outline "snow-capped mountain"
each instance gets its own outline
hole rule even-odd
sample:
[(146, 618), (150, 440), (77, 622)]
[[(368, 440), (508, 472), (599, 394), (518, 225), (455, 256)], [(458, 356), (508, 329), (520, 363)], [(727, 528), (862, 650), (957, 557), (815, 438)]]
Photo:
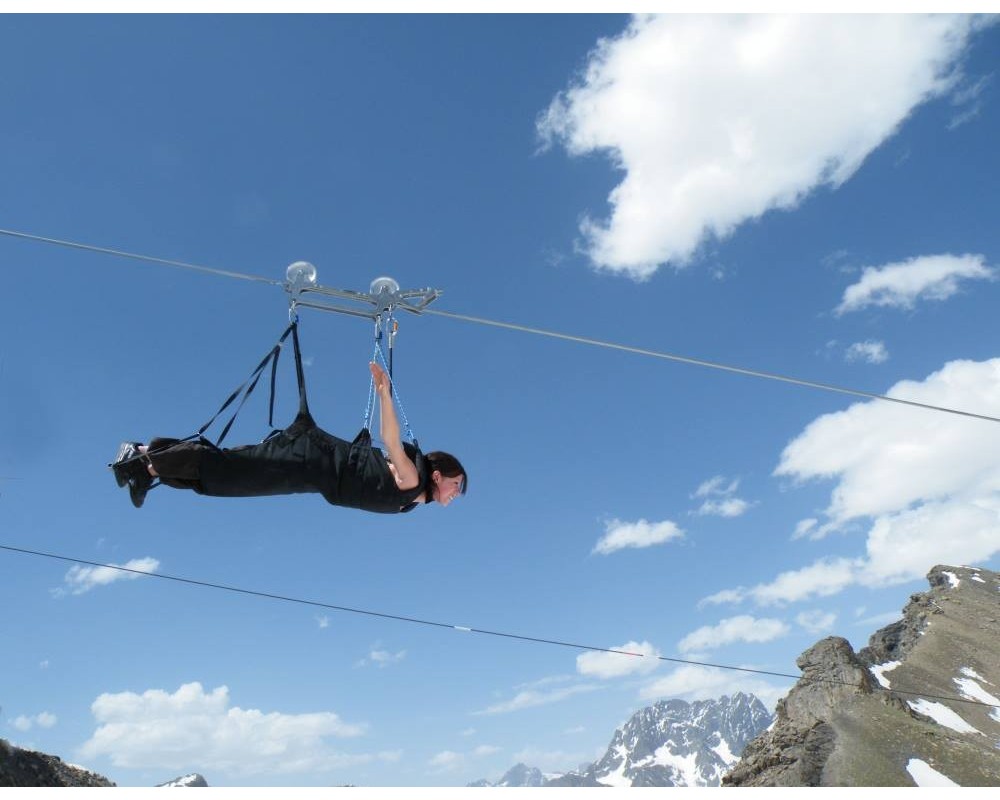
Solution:
[(207, 787), (208, 785), (204, 777), (196, 772), (159, 785), (157, 787), (169, 787), (173, 788), (180, 787)]
[(626, 723), (616, 730), (605, 754), (600, 760), (578, 771), (546, 778), (542, 783), (518, 781), (538, 781), (542, 776), (539, 771), (520, 764), (513, 768), (496, 784), (480, 780), (475, 786), (632, 786), (643, 787), (692, 786), (719, 786), (723, 775), (738, 761), (745, 746), (772, 723), (772, 717), (758, 698), (739, 692), (731, 697), (690, 703), (679, 700), (662, 701), (636, 712)]
[(737, 693), (731, 697), (690, 703), (678, 700), (661, 701), (636, 713), (626, 724), (617, 730), (606, 754), (588, 770), (598, 783), (611, 786), (719, 786), (723, 775), (738, 761), (745, 746), (772, 723), (772, 717), (759, 699), (751, 695)]
[(537, 769), (528, 767), (521, 762), (512, 767), (496, 784), (484, 779), (468, 785), (472, 787), (540, 787), (544, 785), (544, 775)]

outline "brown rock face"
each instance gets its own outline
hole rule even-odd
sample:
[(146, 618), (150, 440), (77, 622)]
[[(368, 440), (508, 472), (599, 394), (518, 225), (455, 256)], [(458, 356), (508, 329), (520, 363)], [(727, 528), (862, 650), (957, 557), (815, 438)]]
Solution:
[(937, 566), (929, 574), (930, 591), (912, 596), (902, 620), (874, 633), (867, 646), (856, 655), (847, 640), (834, 636), (819, 642), (801, 655), (797, 662), (804, 675), (778, 706), (776, 724), (748, 745), (740, 762), (723, 780), (723, 786), (914, 786), (912, 764), (921, 762), (960, 786), (1000, 786), (1000, 709), (982, 698), (1000, 696), (1000, 575), (981, 569)]

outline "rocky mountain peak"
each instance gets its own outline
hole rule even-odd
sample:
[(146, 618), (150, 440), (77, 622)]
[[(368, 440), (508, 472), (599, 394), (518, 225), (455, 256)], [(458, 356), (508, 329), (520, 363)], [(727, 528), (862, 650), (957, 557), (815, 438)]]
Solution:
[(775, 725), (748, 745), (741, 761), (723, 781), (723, 785), (776, 786), (844, 785), (849, 786), (919, 785), (930, 774), (934, 781), (966, 786), (1000, 784), (1000, 622), (1000, 574), (966, 567), (937, 566), (928, 573), (929, 591), (911, 596), (900, 620), (876, 632), (858, 654), (843, 637), (827, 637), (804, 652), (796, 662), (804, 674), (779, 705)]

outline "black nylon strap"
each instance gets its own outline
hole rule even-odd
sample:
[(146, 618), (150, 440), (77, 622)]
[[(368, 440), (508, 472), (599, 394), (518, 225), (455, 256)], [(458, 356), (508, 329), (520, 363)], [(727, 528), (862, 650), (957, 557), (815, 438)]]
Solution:
[(297, 321), (290, 326), (292, 334), (294, 355), (300, 402), (299, 411), (300, 415), (309, 415), (303, 367), (297, 330)]
[[(240, 411), (248, 398), (255, 388), (268, 363), (272, 363), (271, 393), (269, 422), (273, 420), (274, 388), (277, 360), (282, 346), (289, 334), (294, 332), (297, 327), (296, 323), (292, 323), (284, 332), (275, 345), (262, 360), (244, 383), (239, 386), (228, 398), (214, 415), (193, 435), (189, 439), (197, 437), (204, 439), (203, 434), (236, 399), (242, 393), (240, 402), (216, 441), (214, 446), (219, 446), (228, 433)], [(295, 338), (297, 363), (299, 361), (297, 335)], [(300, 397), (304, 397), (304, 388), (300, 381)]]

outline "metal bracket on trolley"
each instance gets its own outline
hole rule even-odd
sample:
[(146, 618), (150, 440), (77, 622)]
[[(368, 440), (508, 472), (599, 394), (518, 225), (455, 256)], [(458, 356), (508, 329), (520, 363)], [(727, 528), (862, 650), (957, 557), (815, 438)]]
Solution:
[[(380, 277), (372, 281), (368, 292), (329, 288), (317, 284), (317, 272), (315, 266), (306, 261), (298, 261), (287, 267), (284, 287), (290, 298), (290, 314), (294, 315), (296, 307), (304, 307), (362, 317), (377, 321), (399, 309), (418, 314), (442, 294), (440, 290), (430, 288), (402, 290), (394, 278)], [(336, 305), (320, 300), (305, 300), (301, 298), (306, 294), (351, 301), (362, 306), (361, 308)]]

